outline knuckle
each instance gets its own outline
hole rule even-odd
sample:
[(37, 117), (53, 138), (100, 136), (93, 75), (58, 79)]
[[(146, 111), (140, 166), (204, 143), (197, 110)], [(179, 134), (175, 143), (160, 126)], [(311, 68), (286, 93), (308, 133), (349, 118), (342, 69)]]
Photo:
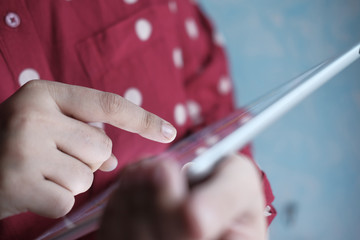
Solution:
[(28, 107), (20, 108), (17, 103), (16, 105), (15, 103), (7, 106), (6, 111), (4, 111), (6, 117), (1, 119), (1, 125), (2, 123), (4, 129), (22, 129), (26, 126), (28, 126), (29, 121), (33, 119), (34, 118), (32, 110), (31, 111)]
[(92, 170), (87, 166), (82, 164), (78, 166), (77, 165), (76, 177), (75, 181), (72, 181), (72, 183), (70, 187), (71, 193), (72, 191), (73, 195), (77, 195), (86, 191), (90, 188), (93, 182), (94, 176)]
[(105, 92), (101, 93), (99, 98), (100, 104), (100, 106), (105, 114), (110, 115), (112, 115), (121, 111), (124, 107), (124, 102), (122, 98), (118, 95), (111, 93), (110, 93)]
[(10, 119), (9, 122), (12, 127), (19, 130), (23, 131), (27, 129), (32, 129), (34, 126), (34, 124), (40, 123), (39, 114), (31, 109), (26, 109), (26, 108), (21, 111), (17, 111)]
[(82, 193), (88, 190), (91, 186), (93, 182), (94, 177), (93, 173), (90, 168), (86, 167), (88, 170), (83, 172), (82, 178), (79, 182), (79, 185), (77, 191), (73, 194), (76, 195)]
[(39, 94), (37, 93), (43, 94), (46, 92), (54, 90), (54, 82), (43, 80), (30, 80), (22, 86), (20, 90), (22, 92), (26, 92), (23, 94), (35, 94), (33, 93)]
[(155, 120), (155, 116), (152, 114), (146, 111), (144, 111), (143, 116), (141, 122), (140, 132), (145, 132), (149, 130), (154, 124)]
[(54, 197), (53, 201), (54, 205), (53, 209), (52, 207), (52, 212), (50, 212), (49, 217), (56, 218), (62, 217), (66, 215), (72, 208), (74, 204), (75, 200), (73, 195), (69, 194), (61, 194), (61, 195)]
[(45, 81), (41, 80), (31, 80), (29, 81), (22, 86), (23, 89), (27, 89), (38, 88), (43, 86)]
[(26, 103), (22, 104), (14, 104), (14, 106), (10, 106), (10, 109), (6, 112), (7, 116), (6, 118), (2, 119), (3, 128), (12, 131), (12, 130), (18, 132), (23, 132), (27, 130), (32, 131), (40, 126), (44, 126), (45, 124), (49, 124), (49, 117), (41, 111), (42, 110), (35, 106), (32, 106)]
[[(4, 129), (21, 129), (34, 128), (34, 126), (41, 126), (43, 122), (48, 121), (48, 116), (44, 110), (44, 104), (41, 104), (42, 99), (34, 88), (38, 89), (47, 81), (36, 80), (32, 80), (24, 85), (22, 90), (23, 94), (18, 94), (16, 93), (5, 102), (1, 107), (1, 112), (5, 115), (1, 119), (1, 124)], [(25, 90), (31, 93), (24, 93)]]
[(1, 135), (6, 138), (0, 140), (1, 148), (0, 158), (4, 161), (0, 166), (4, 164), (8, 164), (14, 172), (15, 171), (22, 170), (29, 161), (31, 157), (34, 153), (34, 143), (32, 140), (33, 138), (28, 137), (37, 134), (36, 128), (36, 124), (35, 116), (28, 117), (21, 115), (20, 116), (9, 119), (3, 129), (0, 130), (2, 131)]
[(103, 134), (103, 140), (102, 140), (104, 156), (102, 158), (104, 161), (108, 159), (111, 155), (112, 151), (112, 146), (113, 144), (111, 139), (105, 134)]
[(89, 160), (89, 162), (94, 170), (101, 166), (103, 162), (107, 160), (111, 156), (112, 150), (112, 146), (113, 144), (111, 139), (104, 133), (100, 131), (97, 131), (96, 140), (93, 141), (93, 146), (92, 150), (93, 154)]

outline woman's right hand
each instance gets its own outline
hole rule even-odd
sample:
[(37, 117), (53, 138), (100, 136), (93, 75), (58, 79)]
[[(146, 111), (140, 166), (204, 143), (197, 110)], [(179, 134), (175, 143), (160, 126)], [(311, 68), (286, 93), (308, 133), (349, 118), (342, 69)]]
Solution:
[(63, 216), (70, 211), (74, 203), (74, 196), (89, 189), (93, 181), (93, 174), (96, 170), (111, 171), (117, 166), (117, 161), (112, 152), (112, 141), (103, 131), (88, 124), (90, 122), (104, 122), (127, 131), (139, 134), (144, 137), (156, 141), (166, 143), (170, 142), (175, 138), (176, 132), (174, 127), (154, 114), (148, 112), (134, 104), (115, 94), (103, 92), (87, 88), (48, 81), (34, 80), (26, 84), (12, 96), (0, 105), (0, 219), (26, 211), (30, 211), (46, 217), (56, 218)]

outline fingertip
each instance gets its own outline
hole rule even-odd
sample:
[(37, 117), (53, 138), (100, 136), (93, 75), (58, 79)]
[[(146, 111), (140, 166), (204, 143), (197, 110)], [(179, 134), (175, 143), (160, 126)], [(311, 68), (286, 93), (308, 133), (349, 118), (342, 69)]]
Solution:
[(110, 158), (103, 163), (99, 169), (104, 172), (110, 172), (116, 169), (117, 165), (118, 165), (118, 161), (114, 154), (112, 154)]
[(164, 121), (161, 126), (161, 132), (164, 138), (164, 142), (167, 143), (168, 143), (172, 142), (175, 138), (177, 134), (177, 132), (176, 128), (169, 123)]

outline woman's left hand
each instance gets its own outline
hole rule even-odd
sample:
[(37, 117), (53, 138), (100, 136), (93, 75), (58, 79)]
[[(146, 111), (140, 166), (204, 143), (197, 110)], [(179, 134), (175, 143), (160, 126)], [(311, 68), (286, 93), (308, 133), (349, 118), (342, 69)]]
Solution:
[(172, 161), (158, 161), (146, 160), (126, 167), (122, 172), (120, 178), (120, 185), (109, 202), (104, 215), (99, 235), (100, 239), (151, 240), (167, 240), (171, 239), (180, 240), (211, 239), (223, 240), (228, 239), (257, 240), (266, 239), (266, 221), (263, 213), (265, 205), (261, 181), (258, 171), (250, 160), (243, 156), (234, 155), (228, 158), (219, 165), (213, 175), (205, 181), (189, 189), (186, 177), (177, 164)]

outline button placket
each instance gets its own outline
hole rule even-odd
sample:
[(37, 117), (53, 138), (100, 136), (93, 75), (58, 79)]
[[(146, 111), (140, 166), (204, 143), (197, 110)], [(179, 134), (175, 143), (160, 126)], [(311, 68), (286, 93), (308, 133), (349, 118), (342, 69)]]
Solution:
[(16, 82), (16, 86), (21, 86), (29, 80), (43, 78), (41, 79), (53, 80), (53, 78), (46, 58), (43, 51), (43, 47), (36, 30), (34, 26), (33, 20), (25, 4), (18, 1), (0, 1), (1, 16), (0, 29), (1, 41), (2, 43), (0, 47), (4, 58), (6, 60), (9, 71), (12, 73), (13, 81)]

